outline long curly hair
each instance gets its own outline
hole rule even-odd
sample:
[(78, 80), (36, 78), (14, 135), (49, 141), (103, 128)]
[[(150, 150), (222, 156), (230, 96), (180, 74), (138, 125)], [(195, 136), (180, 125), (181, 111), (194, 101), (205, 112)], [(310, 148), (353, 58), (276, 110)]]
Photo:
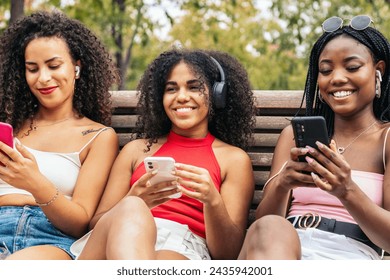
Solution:
[(163, 103), (163, 96), (166, 83), (168, 77), (174, 67), (181, 62), (186, 63), (202, 83), (202, 89), (205, 93), (207, 87), (211, 93), (214, 83), (221, 81), (220, 73), (215, 62), (211, 58), (215, 58), (223, 68), (225, 75), (225, 82), (227, 86), (227, 92), (226, 107), (222, 109), (217, 109), (211, 98), (206, 98), (209, 105), (208, 126), (209, 132), (219, 139), (227, 143), (241, 148), (245, 150), (251, 145), (251, 137), (255, 122), (255, 111), (254, 99), (247, 73), (238, 60), (226, 53), (217, 51), (181, 49), (173, 49), (162, 53), (148, 66), (137, 87), (137, 92), (139, 99), (138, 108), (139, 118), (136, 125), (136, 132), (134, 138), (141, 138), (148, 139), (148, 149), (156, 142), (158, 138), (168, 133), (171, 128), (171, 122), (164, 110)]
[(374, 113), (376, 118), (382, 121), (386, 122), (390, 120), (390, 101), (389, 97), (390, 83), (390, 46), (388, 41), (377, 29), (370, 27), (359, 31), (347, 26), (345, 26), (333, 32), (326, 32), (315, 42), (310, 55), (309, 65), (304, 92), (304, 96), (306, 99), (306, 115), (319, 115), (323, 116), (328, 120), (327, 122), (329, 137), (333, 136), (334, 128), (334, 113), (328, 105), (319, 101), (319, 90), (317, 86), (317, 80), (319, 72), (319, 57), (329, 41), (341, 36), (349, 36), (367, 47), (371, 53), (374, 64), (383, 59), (386, 65), (385, 70), (382, 76), (381, 89), (381, 94), (380, 98), (375, 98), (373, 102)]
[(73, 101), (73, 106), (79, 116), (85, 116), (104, 125), (110, 125), (112, 112), (111, 105), (111, 95), (109, 91), (114, 84), (119, 82), (118, 72), (108, 52), (98, 38), (85, 26), (80, 22), (70, 18), (58, 11), (49, 12), (40, 11), (22, 18), (7, 28), (0, 38), (0, 120), (11, 124), (17, 133), (26, 119), (33, 118), (39, 107), (38, 101), (30, 90), (25, 78), (25, 50), (27, 45), (36, 38), (49, 37), (56, 37), (62, 39), (67, 45), (73, 61), (79, 60), (81, 64), (80, 78), (76, 80), (75, 91)]

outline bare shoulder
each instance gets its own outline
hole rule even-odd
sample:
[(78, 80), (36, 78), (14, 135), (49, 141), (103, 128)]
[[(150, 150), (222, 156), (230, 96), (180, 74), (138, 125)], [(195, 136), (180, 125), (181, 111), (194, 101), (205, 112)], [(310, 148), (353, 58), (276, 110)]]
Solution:
[(246, 152), (240, 148), (226, 143), (216, 138), (212, 146), (215, 155), (218, 161), (221, 166), (221, 168), (225, 165), (229, 165), (233, 164), (234, 166), (234, 162), (246, 162), (250, 164), (251, 164), (250, 159), (250, 158), (247, 152)]
[(282, 138), (290, 139), (290, 140), (294, 138), (294, 134), (293, 130), (292, 125), (287, 125), (281, 132), (279, 139)]
[(102, 124), (96, 122), (90, 121), (79, 127), (78, 128), (78, 129), (81, 134), (79, 134), (81, 138), (88, 140), (94, 138), (92, 137), (96, 137), (95, 141), (93, 142), (100, 143), (108, 143), (106, 144), (118, 142), (118, 137), (114, 129), (110, 127), (105, 126)]
[(384, 139), (380, 141), (383, 141), (384, 145), (384, 150), (385, 154), (386, 162), (387, 167), (390, 166), (390, 122), (386, 122), (388, 123), (383, 123), (381, 129), (381, 135), (380, 139)]
[(276, 145), (276, 150), (282, 149), (283, 151), (288, 150), (289, 150), (293, 147), (295, 147), (294, 133), (291, 125), (288, 125), (282, 130), (278, 138)]
[(122, 149), (121, 153), (138, 153), (144, 151), (147, 147), (147, 143), (145, 139), (136, 139), (127, 143)]
[(166, 142), (166, 138), (164, 137), (158, 139), (158, 143), (154, 143), (148, 150), (148, 143), (146, 139), (136, 139), (129, 142), (123, 147), (119, 155), (119, 158), (124, 161), (131, 161), (131, 165), (134, 170), (138, 165), (142, 163), (146, 156), (151, 156), (160, 148), (162, 144)]
[(123, 147), (122, 151), (125, 153), (129, 153), (137, 155), (143, 159), (144, 157), (153, 155), (162, 145), (162, 144), (166, 142), (166, 137), (162, 137), (158, 139), (157, 143), (153, 143), (153, 145), (152, 146), (148, 148), (148, 141), (145, 139), (136, 139), (129, 142)]
[(382, 123), (381, 126), (382, 132), (384, 135), (388, 134), (388, 130), (390, 129), (390, 122), (385, 122), (387, 123)]
[(103, 129), (107, 130), (114, 130), (112, 129), (107, 129), (110, 128), (102, 124), (94, 121), (88, 118), (84, 117), (80, 119), (78, 119), (75, 123), (75, 128), (79, 130), (80, 130), (81, 134), (84, 136), (91, 134), (96, 134), (94, 133), (98, 132)]

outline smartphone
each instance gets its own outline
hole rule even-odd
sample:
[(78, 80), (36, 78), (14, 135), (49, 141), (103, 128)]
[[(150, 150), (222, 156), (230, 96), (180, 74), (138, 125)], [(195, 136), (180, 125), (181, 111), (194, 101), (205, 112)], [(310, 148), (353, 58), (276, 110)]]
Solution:
[[(156, 175), (150, 179), (151, 184), (153, 185), (162, 182), (170, 181), (174, 181), (176, 178), (172, 173), (172, 172), (175, 168), (174, 163), (175, 165), (175, 161), (173, 158), (169, 157), (147, 157), (144, 159), (144, 163), (146, 171), (149, 172), (157, 169), (158, 170)], [(179, 192), (168, 197), (173, 198), (179, 198), (182, 194)], [(169, 190), (172, 189), (177, 188), (173, 186), (172, 187), (163, 189), (161, 191)]]
[[(328, 146), (329, 146), (329, 139), (326, 124), (324, 117), (320, 116), (306, 116), (302, 117), (296, 117), (291, 120), (291, 123), (293, 128), (294, 136), (296, 147), (304, 147), (309, 146), (315, 148), (318, 146), (314, 142), (318, 141)], [(299, 160), (305, 162), (304, 156), (300, 156)]]
[(0, 141), (4, 142), (6, 144), (10, 147), (12, 148), (14, 147), (13, 142), (13, 129), (11, 125), (7, 123), (1, 122), (0, 123)]

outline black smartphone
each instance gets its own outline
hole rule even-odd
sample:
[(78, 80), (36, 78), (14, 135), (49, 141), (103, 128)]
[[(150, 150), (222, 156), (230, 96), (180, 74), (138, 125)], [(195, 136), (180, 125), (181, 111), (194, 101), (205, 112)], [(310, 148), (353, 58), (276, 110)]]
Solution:
[[(314, 142), (318, 141), (328, 146), (329, 146), (329, 139), (326, 124), (324, 117), (320, 116), (305, 116), (301, 117), (296, 117), (291, 120), (291, 123), (293, 128), (294, 136), (296, 147), (304, 147), (309, 146), (316, 149), (317, 145)], [(301, 161), (305, 161), (304, 156), (302, 156), (298, 159)]]

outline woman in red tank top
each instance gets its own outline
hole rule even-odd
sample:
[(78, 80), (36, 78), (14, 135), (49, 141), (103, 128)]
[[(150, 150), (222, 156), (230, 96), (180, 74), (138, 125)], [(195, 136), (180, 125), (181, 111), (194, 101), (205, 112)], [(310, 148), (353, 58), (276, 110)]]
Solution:
[[(149, 65), (138, 86), (140, 117), (137, 124), (135, 139), (124, 147), (114, 164), (106, 190), (91, 225), (94, 230), (80, 241), (76, 242), (74, 249), (84, 248), (78, 259), (234, 259), (238, 256), (245, 234), (248, 212), (254, 189), (254, 181), (250, 158), (244, 150), (248, 147), (254, 122), (255, 110), (253, 96), (246, 71), (236, 59), (225, 53), (213, 51), (174, 49), (161, 54)], [(175, 179), (156, 184), (151, 183), (155, 173), (145, 171), (144, 159), (151, 156), (172, 157), (176, 162), (173, 174)], [(181, 193), (178, 199), (170, 196)]]

